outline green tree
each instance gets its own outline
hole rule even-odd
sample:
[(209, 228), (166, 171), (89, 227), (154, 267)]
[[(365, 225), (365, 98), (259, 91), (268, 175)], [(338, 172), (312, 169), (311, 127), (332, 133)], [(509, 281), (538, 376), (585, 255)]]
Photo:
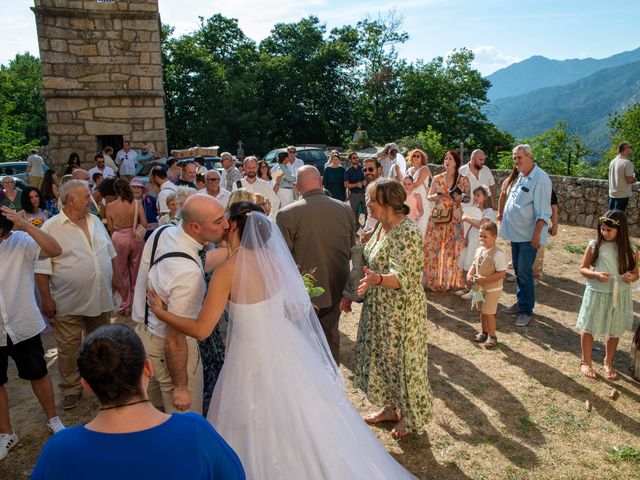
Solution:
[(259, 90), (261, 109), (265, 114), (267, 136), (276, 145), (291, 143), (319, 143), (340, 144), (344, 130), (352, 131), (358, 125), (352, 115), (354, 108), (354, 95), (358, 88), (352, 73), (357, 64), (353, 51), (355, 42), (353, 29), (337, 29), (328, 34), (325, 26), (314, 15), (294, 23), (275, 25), (270, 35), (260, 43)]
[(248, 151), (261, 147), (260, 118), (258, 109), (255, 68), (258, 58), (255, 43), (246, 37), (235, 20), (226, 18), (221, 15), (215, 15), (205, 21), (201, 16), (199, 29), (194, 33), (172, 38), (173, 29), (165, 25), (162, 30), (163, 73), (166, 98), (167, 133), (170, 146), (177, 147), (218, 144), (225, 150), (233, 150), (237, 141), (242, 139)]
[(440, 164), (448, 148), (442, 143), (442, 134), (435, 131), (431, 125), (428, 125), (426, 130), (419, 132), (415, 135), (401, 138), (396, 141), (397, 145), (410, 149), (419, 148), (426, 152), (429, 158), (429, 163)]
[(12, 161), (25, 159), (30, 149), (46, 144), (48, 137), (44, 100), (42, 94), (41, 68), (39, 59), (28, 53), (19, 54), (6, 66), (0, 65), (0, 160)]
[(357, 23), (355, 30), (358, 40), (355, 51), (358, 67), (353, 74), (359, 81), (355, 114), (359, 124), (365, 128), (372, 140), (383, 143), (404, 134), (400, 122), (401, 113), (398, 107), (401, 94), (401, 81), (399, 77), (400, 71), (405, 67), (405, 62), (399, 59), (396, 46), (405, 42), (409, 37), (407, 33), (401, 30), (403, 18), (392, 11), (385, 16), (380, 16), (374, 20), (367, 18)]
[[(540, 135), (523, 140), (523, 143), (530, 144), (536, 164), (549, 174), (575, 176), (594, 176), (595, 172), (584, 160), (592, 151), (583, 143), (579, 135), (570, 132), (567, 121), (560, 121), (552, 128), (547, 130)], [(499, 168), (511, 169), (513, 164), (509, 155), (500, 155)]]
[[(624, 141), (629, 142), (636, 148), (640, 148), (640, 101), (639, 101), (623, 112), (614, 114), (611, 118), (609, 125), (611, 133), (612, 145), (601, 162), (600, 169), (604, 179), (608, 173), (608, 165), (611, 159), (617, 156), (618, 152), (617, 148), (619, 143)], [(640, 172), (640, 155), (633, 152), (629, 158), (634, 164), (636, 172)]]

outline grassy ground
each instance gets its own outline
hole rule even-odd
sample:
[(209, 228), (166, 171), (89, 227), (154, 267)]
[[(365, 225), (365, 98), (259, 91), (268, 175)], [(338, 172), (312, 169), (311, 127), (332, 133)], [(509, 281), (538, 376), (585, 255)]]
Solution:
[[(451, 294), (428, 293), (429, 347), (429, 377), (434, 395), (434, 416), (426, 435), (397, 441), (389, 437), (390, 426), (374, 429), (388, 450), (418, 477), (426, 479), (621, 479), (640, 478), (640, 385), (627, 374), (631, 336), (630, 332), (621, 339), (615, 365), (623, 375), (617, 383), (603, 380), (604, 344), (595, 343), (594, 364), (601, 375), (596, 382), (584, 378), (579, 372), (580, 350), (579, 335), (574, 328), (585, 283), (578, 272), (583, 252), (573, 251), (585, 245), (594, 232), (588, 229), (563, 227), (547, 251), (544, 280), (537, 290), (536, 318), (527, 328), (515, 327), (511, 316), (498, 314), (499, 349), (487, 352), (470, 340), (479, 327), (478, 314), (470, 311), (470, 304)], [(352, 377), (358, 316), (354, 314), (341, 320), (346, 357), (342, 371), (348, 380)], [(361, 411), (367, 412), (371, 407), (359, 391), (350, 391), (351, 398)], [(506, 289), (501, 301), (505, 306), (515, 302), (514, 283), (505, 283)], [(621, 394), (615, 402), (607, 397), (614, 386)], [(584, 407), (587, 401), (591, 404), (591, 412)]]
[[(581, 255), (580, 250), (594, 234), (592, 230), (563, 226), (547, 251), (544, 281), (537, 291), (536, 319), (526, 328), (513, 326), (513, 317), (498, 315), (499, 348), (494, 351), (485, 351), (470, 340), (478, 326), (477, 313), (470, 311), (468, 303), (451, 294), (428, 294), (429, 348), (430, 363), (429, 376), (434, 395), (434, 416), (426, 434), (397, 441), (389, 436), (391, 425), (373, 429), (390, 452), (419, 478), (444, 480), (463, 479), (623, 479), (640, 478), (640, 386), (627, 375), (631, 332), (621, 339), (615, 366), (623, 373), (619, 382), (591, 381), (581, 376), (578, 365), (580, 358), (579, 336), (574, 327), (584, 285), (578, 271)], [(40, 410), (28, 384), (19, 380), (12, 365), (8, 387), (12, 422), (22, 441), (0, 465), (0, 479), (20, 479), (28, 477), (42, 445), (48, 438)], [(373, 408), (360, 392), (351, 388), (355, 343), (359, 310), (341, 319), (343, 362), (342, 368), (350, 398), (364, 414)], [(76, 409), (60, 414), (67, 425), (75, 425), (92, 417), (98, 408), (95, 399), (85, 397)], [(51, 336), (47, 335), (49, 365), (55, 383), (57, 379), (56, 351)], [(601, 365), (604, 358), (604, 344), (595, 343), (594, 364)], [(514, 301), (513, 284), (508, 283), (502, 303), (509, 305)], [(614, 387), (621, 393), (617, 401), (607, 397)], [(587, 400), (592, 408), (589, 412), (585, 407)]]

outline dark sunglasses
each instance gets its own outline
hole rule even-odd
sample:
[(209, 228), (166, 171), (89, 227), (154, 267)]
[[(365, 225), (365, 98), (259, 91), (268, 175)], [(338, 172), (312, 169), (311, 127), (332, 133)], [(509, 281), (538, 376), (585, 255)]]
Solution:
[(363, 169), (366, 172), (375, 172), (376, 168), (374, 167), (368, 167)]

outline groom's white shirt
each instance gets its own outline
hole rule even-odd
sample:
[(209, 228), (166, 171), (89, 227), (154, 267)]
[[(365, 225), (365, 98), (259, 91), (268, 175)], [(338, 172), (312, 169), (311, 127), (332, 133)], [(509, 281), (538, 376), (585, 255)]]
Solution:
[[(181, 225), (174, 227), (168, 227), (162, 232), (155, 255), (155, 259), (169, 252), (183, 252), (194, 258), (197, 263), (185, 258), (168, 258), (158, 263), (154, 268), (150, 270), (150, 261), (153, 242), (158, 230), (153, 233), (145, 244), (137, 277), (132, 314), (132, 319), (137, 322), (144, 323), (147, 289), (152, 286), (166, 305), (169, 312), (188, 318), (197, 318), (203, 302), (206, 290), (201, 261), (199, 257), (199, 250), (203, 247), (185, 232)], [(149, 330), (154, 335), (165, 339), (166, 324), (156, 318), (150, 309), (148, 315)]]

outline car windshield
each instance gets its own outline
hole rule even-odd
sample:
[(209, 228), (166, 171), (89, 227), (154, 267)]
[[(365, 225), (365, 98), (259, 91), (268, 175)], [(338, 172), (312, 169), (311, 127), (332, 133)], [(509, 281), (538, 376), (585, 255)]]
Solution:
[(152, 168), (157, 165), (148, 163), (149, 164), (143, 164), (139, 163), (137, 166), (136, 172), (136, 176), (148, 176)]
[(276, 161), (276, 157), (278, 152), (278, 150), (273, 150), (267, 154), (264, 158), (268, 163), (272, 163)]
[(0, 174), (5, 175), (10, 175), (24, 173), (26, 172), (26, 164), (14, 164), (4, 165), (0, 164)]

